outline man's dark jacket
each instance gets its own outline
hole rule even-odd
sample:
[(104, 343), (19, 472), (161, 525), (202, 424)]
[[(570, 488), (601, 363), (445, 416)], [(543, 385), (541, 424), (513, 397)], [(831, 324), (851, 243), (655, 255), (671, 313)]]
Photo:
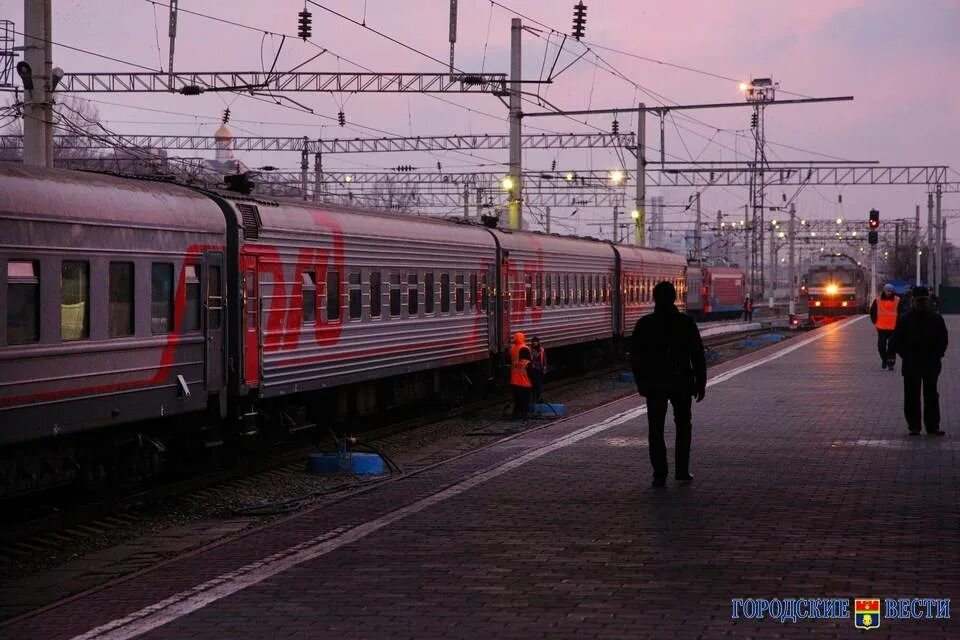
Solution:
[(893, 345), (896, 352), (903, 359), (902, 372), (904, 376), (913, 376), (928, 373), (940, 372), (941, 360), (945, 354), (948, 344), (948, 333), (942, 316), (928, 308), (913, 308), (898, 319), (893, 340)]
[(679, 311), (674, 304), (667, 308), (657, 308), (654, 313), (644, 316), (637, 321), (632, 337), (631, 352), (632, 367), (639, 393), (644, 396), (654, 393), (693, 393), (706, 389), (706, 366), (704, 350), (699, 331), (693, 319)]

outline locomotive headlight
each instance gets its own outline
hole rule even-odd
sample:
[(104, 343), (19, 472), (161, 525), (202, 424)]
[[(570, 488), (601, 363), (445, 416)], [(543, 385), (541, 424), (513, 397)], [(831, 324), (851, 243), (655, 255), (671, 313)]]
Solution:
[(826, 288), (826, 293), (829, 295), (836, 295), (838, 292), (838, 286), (835, 284), (829, 284)]

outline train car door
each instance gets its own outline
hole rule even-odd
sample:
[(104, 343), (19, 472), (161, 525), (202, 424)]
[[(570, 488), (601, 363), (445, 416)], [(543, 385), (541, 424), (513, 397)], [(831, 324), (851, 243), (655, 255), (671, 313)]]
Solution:
[(257, 268), (257, 261), (255, 256), (247, 255), (241, 255), (243, 314), (243, 380), (246, 385), (251, 387), (258, 386), (260, 377), (259, 364), (259, 308)]
[(488, 336), (488, 345), (490, 352), (497, 352), (499, 341), (499, 328), (497, 322), (497, 299), (499, 296), (497, 285), (497, 270), (495, 266), (489, 264), (483, 276), (482, 293), (482, 307), (486, 316), (487, 327), (489, 327)]
[(205, 258), (206, 272), (204, 298), (206, 342), (205, 355), (205, 377), (207, 389), (212, 391), (220, 389), (225, 385), (224, 376), (225, 347), (223, 316), (224, 312), (223, 253), (218, 252), (207, 252)]

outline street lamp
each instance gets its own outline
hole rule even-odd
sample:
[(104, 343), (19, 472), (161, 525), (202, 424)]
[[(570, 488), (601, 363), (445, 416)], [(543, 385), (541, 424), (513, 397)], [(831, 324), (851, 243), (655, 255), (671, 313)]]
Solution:
[(748, 102), (762, 103), (775, 101), (775, 92), (779, 85), (770, 78), (754, 78), (748, 83), (742, 81), (739, 85), (740, 91), (744, 94), (745, 98)]
[(506, 191), (512, 191), (514, 187), (514, 182), (512, 178), (508, 176), (501, 180), (501, 187)]
[(631, 212), (631, 216), (633, 220), (638, 220), (640, 216), (640, 213), (638, 209), (633, 209)]
[(618, 185), (622, 183), (624, 179), (625, 175), (622, 170), (617, 169), (609, 172), (609, 179), (612, 185)]

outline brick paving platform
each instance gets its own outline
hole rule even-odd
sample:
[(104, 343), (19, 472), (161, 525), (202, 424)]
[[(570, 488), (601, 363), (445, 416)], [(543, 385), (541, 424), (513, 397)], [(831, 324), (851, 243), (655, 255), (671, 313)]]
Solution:
[[(203, 638), (788, 638), (959, 638), (960, 619), (882, 620), (878, 630), (855, 630), (853, 620), (731, 620), (732, 598), (957, 598), (960, 593), (960, 437), (958, 380), (960, 349), (950, 350), (940, 382), (945, 437), (908, 437), (901, 410), (902, 377), (879, 368), (873, 327), (862, 319), (827, 327), (712, 370), (707, 399), (694, 407), (693, 484), (651, 488), (642, 405), (634, 397), (525, 433), (460, 458), (296, 516), (1, 625), (0, 638)], [(948, 327), (960, 340), (960, 319), (948, 317)]]

